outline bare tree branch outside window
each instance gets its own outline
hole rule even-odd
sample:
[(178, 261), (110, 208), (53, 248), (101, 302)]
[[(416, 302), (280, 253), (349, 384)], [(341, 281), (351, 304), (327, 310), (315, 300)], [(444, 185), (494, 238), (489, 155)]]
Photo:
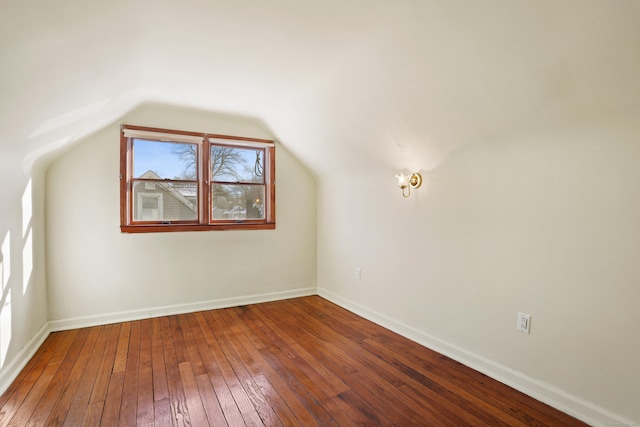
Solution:
[[(211, 146), (211, 179), (214, 180), (218, 179), (231, 182), (238, 181), (239, 177), (237, 170), (246, 163), (238, 151), (228, 147)], [(196, 169), (197, 147), (192, 144), (176, 144), (172, 149), (172, 153), (176, 155), (184, 165), (184, 169), (181, 175), (175, 178), (178, 179), (196, 180)]]

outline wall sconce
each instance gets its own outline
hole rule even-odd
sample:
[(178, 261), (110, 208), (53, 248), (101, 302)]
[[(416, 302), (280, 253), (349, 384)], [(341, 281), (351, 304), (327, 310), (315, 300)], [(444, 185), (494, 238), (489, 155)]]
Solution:
[(395, 176), (398, 180), (398, 185), (402, 190), (402, 195), (406, 198), (410, 196), (410, 192), (411, 188), (417, 189), (421, 186), (422, 182), (422, 176), (418, 173), (414, 173), (410, 175), (405, 175), (401, 172), (400, 174)]

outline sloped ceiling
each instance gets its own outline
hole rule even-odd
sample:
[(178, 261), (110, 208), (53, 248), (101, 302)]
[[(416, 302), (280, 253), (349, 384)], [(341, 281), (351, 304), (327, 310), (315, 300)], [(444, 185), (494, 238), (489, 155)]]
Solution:
[(595, 1), (431, 0), (326, 0), (314, 2), (294, 0), (110, 0), (4, 0), (0, 7), (0, 150), (18, 150), (30, 161), (102, 127), (143, 102), (163, 102), (258, 118), (319, 176), (359, 159), (376, 159), (397, 167), (405, 165), (407, 158), (422, 157), (421, 167), (431, 168), (446, 154), (462, 145), (562, 126), (639, 103), (640, 93), (640, 2), (632, 0)]

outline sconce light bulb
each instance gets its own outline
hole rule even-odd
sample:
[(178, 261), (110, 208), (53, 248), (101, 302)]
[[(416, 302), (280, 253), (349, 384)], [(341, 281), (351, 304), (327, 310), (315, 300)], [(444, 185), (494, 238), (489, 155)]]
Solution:
[(408, 182), (408, 178), (410, 178), (402, 173), (399, 174), (394, 176), (398, 179), (398, 186), (403, 189), (407, 187), (409, 185)]

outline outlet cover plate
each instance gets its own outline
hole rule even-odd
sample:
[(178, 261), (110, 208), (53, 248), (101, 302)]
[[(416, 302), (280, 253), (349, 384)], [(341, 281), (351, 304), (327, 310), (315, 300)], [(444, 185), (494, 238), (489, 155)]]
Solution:
[(527, 314), (520, 312), (518, 314), (517, 326), (517, 330), (527, 334), (531, 333), (530, 332), (530, 328), (531, 316)]

